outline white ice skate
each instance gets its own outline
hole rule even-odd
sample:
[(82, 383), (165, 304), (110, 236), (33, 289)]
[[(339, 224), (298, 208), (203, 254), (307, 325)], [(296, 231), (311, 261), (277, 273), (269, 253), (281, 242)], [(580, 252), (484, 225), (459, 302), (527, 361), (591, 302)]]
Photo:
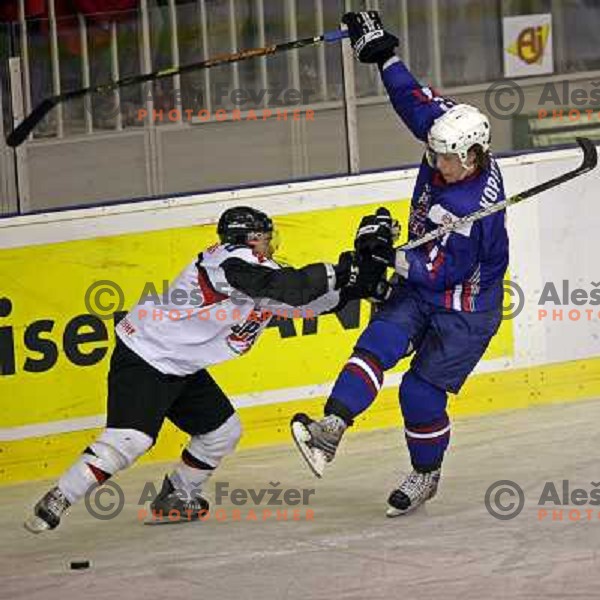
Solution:
[(39, 533), (54, 529), (59, 525), (61, 517), (70, 506), (70, 503), (58, 487), (54, 487), (43, 496), (34, 507), (33, 515), (28, 518), (24, 523), (24, 527), (29, 531), (33, 533)]
[(395, 517), (406, 514), (413, 511), (419, 506), (434, 497), (437, 491), (441, 474), (441, 468), (433, 471), (424, 473), (413, 470), (400, 485), (400, 486), (391, 493), (388, 499), (388, 507), (386, 512), (386, 516), (391, 517)]
[(298, 413), (291, 419), (291, 430), (292, 436), (299, 450), (309, 467), (316, 476), (321, 478), (327, 463), (332, 461), (347, 425), (338, 415), (328, 415), (319, 421), (315, 421), (303, 413)]

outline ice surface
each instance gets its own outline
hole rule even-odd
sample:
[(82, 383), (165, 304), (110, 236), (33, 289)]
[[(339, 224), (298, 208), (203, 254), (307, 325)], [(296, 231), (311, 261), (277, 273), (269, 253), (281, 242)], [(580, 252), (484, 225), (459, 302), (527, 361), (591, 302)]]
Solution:
[[(312, 477), (292, 445), (236, 453), (225, 463), (209, 488), (214, 497), (214, 482), (229, 482), (229, 488), (272, 488), (270, 482), (280, 482), (279, 488), (316, 488), (310, 504), (315, 520), (260, 521), (263, 507), (238, 506), (243, 516), (254, 507), (259, 522), (214, 521), (158, 527), (143, 526), (138, 519), (136, 502), (147, 479), (159, 485), (167, 466), (137, 467), (117, 477), (128, 501), (120, 516), (108, 522), (92, 518), (79, 504), (55, 532), (34, 536), (21, 528), (26, 509), (47, 489), (48, 481), (0, 488), (2, 542), (0, 552), (0, 598), (54, 600), (133, 598), (278, 599), (410, 599), (595, 598), (599, 575), (600, 522), (597, 506), (590, 522), (585, 511), (593, 506), (565, 507), (563, 522), (538, 519), (538, 501), (545, 481), (554, 481), (560, 493), (562, 480), (569, 479), (571, 486), (591, 490), (591, 481), (600, 482), (599, 442), (600, 400), (544, 407), (457, 421), (438, 496), (420, 511), (405, 517), (385, 519), (385, 501), (397, 478), (409, 468), (406, 451), (399, 430), (348, 435), (335, 462), (320, 481)], [(505, 522), (490, 517), (483, 503), (486, 490), (495, 480), (514, 480), (524, 489), (526, 501), (521, 515)], [(93, 564), (89, 570), (70, 571), (68, 561), (87, 559)], [(580, 521), (569, 520), (569, 509), (580, 509)], [(230, 515), (234, 506), (228, 501), (222, 507)]]

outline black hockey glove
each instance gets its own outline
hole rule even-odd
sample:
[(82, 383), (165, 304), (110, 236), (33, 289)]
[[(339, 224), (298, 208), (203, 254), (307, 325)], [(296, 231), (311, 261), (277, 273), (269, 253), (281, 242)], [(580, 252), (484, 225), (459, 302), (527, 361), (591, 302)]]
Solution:
[(372, 302), (378, 304), (385, 302), (391, 295), (393, 288), (391, 283), (383, 276), (379, 281), (372, 289), (367, 290), (367, 298)]
[(353, 297), (369, 298), (379, 296), (383, 297), (386, 293), (384, 290), (385, 283), (386, 265), (380, 261), (375, 260), (367, 255), (361, 256), (353, 251), (348, 251), (341, 253), (338, 259), (338, 264), (333, 266), (336, 274), (336, 282), (335, 289), (348, 288), (353, 288)]
[(390, 212), (385, 207), (379, 207), (374, 215), (368, 215), (362, 218), (354, 240), (355, 249), (359, 257), (363, 260), (370, 259), (381, 264), (385, 267), (394, 265), (395, 259), (394, 241), (398, 238), (400, 230), (398, 222), (392, 219)]
[(406, 284), (406, 280), (395, 272), (390, 279), (384, 279), (380, 281), (368, 296), (369, 300), (377, 305), (380, 305), (391, 297), (393, 293), (397, 293), (404, 288)]
[(334, 265), (334, 269), (336, 276), (336, 280), (335, 289), (339, 289), (351, 285), (356, 285), (358, 274), (358, 268), (357, 257), (355, 253), (351, 251), (345, 251), (339, 255), (338, 261), (337, 265)]
[(336, 311), (344, 307), (348, 301), (359, 299), (367, 299), (377, 307), (390, 298), (394, 287), (386, 278), (384, 274), (380, 280), (375, 285), (367, 286), (364, 282), (360, 281), (358, 285), (349, 285), (341, 289), (340, 299), (340, 303), (335, 309)]
[(356, 57), (361, 63), (377, 63), (381, 65), (394, 55), (394, 49), (399, 43), (398, 38), (384, 30), (378, 11), (367, 11), (365, 12), (348, 12), (342, 18), (342, 22), (348, 26), (350, 41)]

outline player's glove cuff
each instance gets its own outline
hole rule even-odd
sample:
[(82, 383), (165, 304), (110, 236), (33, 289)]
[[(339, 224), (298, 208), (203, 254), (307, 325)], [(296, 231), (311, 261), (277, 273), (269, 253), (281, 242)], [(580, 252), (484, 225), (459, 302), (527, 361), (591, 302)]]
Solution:
[(338, 259), (338, 264), (331, 266), (333, 270), (335, 279), (333, 289), (340, 289), (346, 286), (355, 284), (358, 273), (358, 268), (356, 262), (356, 257), (354, 252), (350, 251), (342, 252)]
[(395, 253), (394, 269), (400, 276), (406, 279), (408, 278), (408, 276), (410, 265), (405, 251), (397, 250)]
[(385, 61), (379, 63), (379, 65), (382, 71), (384, 71), (393, 64), (401, 62), (399, 58), (395, 55), (393, 55), (385, 60)]
[(327, 278), (327, 291), (331, 291), (338, 288), (337, 284), (338, 276), (336, 272), (336, 268), (333, 264), (325, 263), (324, 264), (326, 270)]

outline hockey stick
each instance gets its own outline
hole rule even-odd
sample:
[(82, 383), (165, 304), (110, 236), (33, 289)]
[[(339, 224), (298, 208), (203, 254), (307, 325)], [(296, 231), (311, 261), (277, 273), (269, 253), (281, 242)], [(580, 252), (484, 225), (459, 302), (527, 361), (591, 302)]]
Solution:
[(66, 92), (47, 98), (37, 105), (27, 117), (10, 133), (6, 140), (7, 144), (11, 147), (16, 147), (22, 144), (44, 117), (58, 104), (70, 100), (84, 96), (91, 93), (105, 93), (121, 87), (152, 81), (192, 71), (206, 69), (213, 67), (300, 48), (317, 44), (321, 42), (336, 42), (349, 36), (347, 30), (335, 30), (315, 37), (311, 37), (269, 46), (241, 51), (229, 54), (219, 55), (206, 60), (177, 67), (173, 67), (144, 74), (132, 76), (108, 83)]
[(575, 169), (565, 173), (508, 198), (503, 201), (478, 210), (470, 214), (447, 223), (419, 238), (402, 245), (395, 250), (404, 251), (414, 249), (443, 236), (461, 227), (493, 214), (557, 186), (592, 170), (596, 167), (598, 160), (597, 150), (593, 142), (588, 138), (579, 137), (575, 139), (583, 151), (583, 158), (581, 164)]

